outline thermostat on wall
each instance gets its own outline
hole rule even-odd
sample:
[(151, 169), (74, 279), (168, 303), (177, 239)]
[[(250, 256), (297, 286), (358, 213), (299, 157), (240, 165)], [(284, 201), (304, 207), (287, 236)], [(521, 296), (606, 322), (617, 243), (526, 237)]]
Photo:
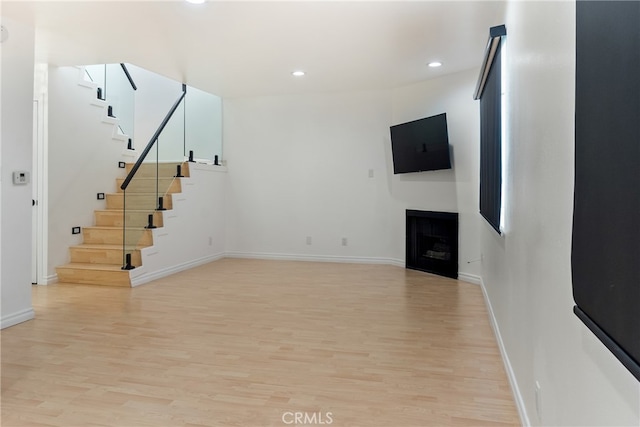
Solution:
[(21, 185), (28, 184), (29, 182), (30, 175), (28, 171), (14, 171), (13, 174), (13, 183), (16, 185)]

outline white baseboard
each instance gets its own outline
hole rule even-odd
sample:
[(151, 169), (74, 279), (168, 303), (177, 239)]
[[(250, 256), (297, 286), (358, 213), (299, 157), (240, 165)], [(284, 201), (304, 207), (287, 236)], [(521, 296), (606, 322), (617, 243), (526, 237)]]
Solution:
[(226, 252), (224, 257), (231, 258), (260, 259), (267, 260), (278, 260), (297, 261), (320, 262), (350, 263), (365, 264), (379, 264), (392, 265), (404, 267), (404, 261), (390, 258), (364, 257), (352, 257), (328, 255), (312, 255), (290, 254), (251, 252)]
[(226, 254), (219, 253), (194, 260), (152, 272), (144, 273), (144, 267), (141, 267), (131, 270), (131, 286), (135, 287), (149, 282), (155, 280), (192, 268), (223, 258)]
[(458, 276), (458, 280), (465, 281), (465, 282), (474, 284), (479, 285), (481, 284), (481, 277), (476, 275), (465, 273), (460, 273), (459, 271)]
[(46, 276), (44, 277), (40, 280), (39, 281), (38, 285), (47, 285), (54, 284), (58, 282), (58, 278), (57, 274), (53, 274), (53, 275)]
[(525, 407), (523, 398), (509, 358), (501, 336), (500, 330), (489, 298), (483, 281), (481, 276), (480, 278), (480, 284), (489, 316), (491, 325), (493, 329), (503, 361), (505, 368), (512, 390), (517, 409), (523, 426), (527, 427), (531, 426), (531, 423)]
[[(289, 254), (273, 253), (251, 252), (226, 252), (224, 257), (231, 258), (260, 259), (267, 260), (307, 261), (312, 262), (327, 262), (346, 263), (391, 265), (404, 268), (406, 265), (404, 260), (391, 258), (365, 257), (352, 257), (329, 255), (311, 255)], [(464, 273), (458, 273), (458, 279), (469, 283), (480, 285), (481, 281), (480, 276)]]
[(399, 267), (406, 268), (406, 264), (405, 260), (397, 259), (390, 258), (388, 263), (389, 265), (393, 265)]
[(35, 317), (35, 313), (33, 308), (28, 308), (2, 317), (0, 320), (0, 329), (7, 328), (26, 321), (31, 320)]

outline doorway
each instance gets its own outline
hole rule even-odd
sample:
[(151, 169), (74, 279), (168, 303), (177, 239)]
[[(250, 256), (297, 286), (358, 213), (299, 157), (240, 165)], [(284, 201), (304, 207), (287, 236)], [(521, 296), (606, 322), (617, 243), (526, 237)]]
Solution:
[(39, 181), (38, 177), (39, 173), (38, 167), (39, 149), (38, 151), (39, 141), (40, 114), (39, 110), (40, 104), (38, 100), (33, 100), (33, 142), (31, 183), (32, 189), (32, 231), (31, 236), (32, 246), (31, 250), (32, 254), (31, 258), (32, 262), (31, 267), (31, 284), (38, 284), (39, 268), (39, 233), (40, 235), (38, 216), (39, 216), (38, 199)]
[(36, 64), (34, 80), (33, 121), (32, 171), (31, 175), (32, 195), (32, 249), (31, 284), (45, 285), (55, 281), (55, 276), (51, 277), (47, 275), (48, 216), (47, 207), (47, 187), (46, 183), (47, 171), (47, 118), (48, 64)]

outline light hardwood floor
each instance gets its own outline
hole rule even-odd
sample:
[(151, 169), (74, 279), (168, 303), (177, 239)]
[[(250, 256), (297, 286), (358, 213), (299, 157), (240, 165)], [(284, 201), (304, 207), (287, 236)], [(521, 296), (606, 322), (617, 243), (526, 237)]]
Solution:
[(368, 426), (443, 426), (519, 425), (519, 419), (479, 286), (392, 266), (224, 259), (132, 289), (59, 284), (32, 288), (36, 319), (1, 331), (2, 380), (1, 426), (273, 426), (299, 425)]

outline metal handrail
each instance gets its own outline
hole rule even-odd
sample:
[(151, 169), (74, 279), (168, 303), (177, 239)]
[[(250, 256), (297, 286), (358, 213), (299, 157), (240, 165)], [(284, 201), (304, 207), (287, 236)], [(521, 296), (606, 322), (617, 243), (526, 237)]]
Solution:
[(120, 187), (123, 190), (127, 190), (126, 189), (143, 162), (167, 124), (185, 97), (187, 88), (186, 84), (182, 84), (182, 92), (179, 98), (175, 102), (166, 116), (163, 120), (136, 162)]
[(124, 63), (120, 63), (120, 65), (131, 86), (135, 92), (137, 89), (137, 87), (134, 82), (125, 64)]

